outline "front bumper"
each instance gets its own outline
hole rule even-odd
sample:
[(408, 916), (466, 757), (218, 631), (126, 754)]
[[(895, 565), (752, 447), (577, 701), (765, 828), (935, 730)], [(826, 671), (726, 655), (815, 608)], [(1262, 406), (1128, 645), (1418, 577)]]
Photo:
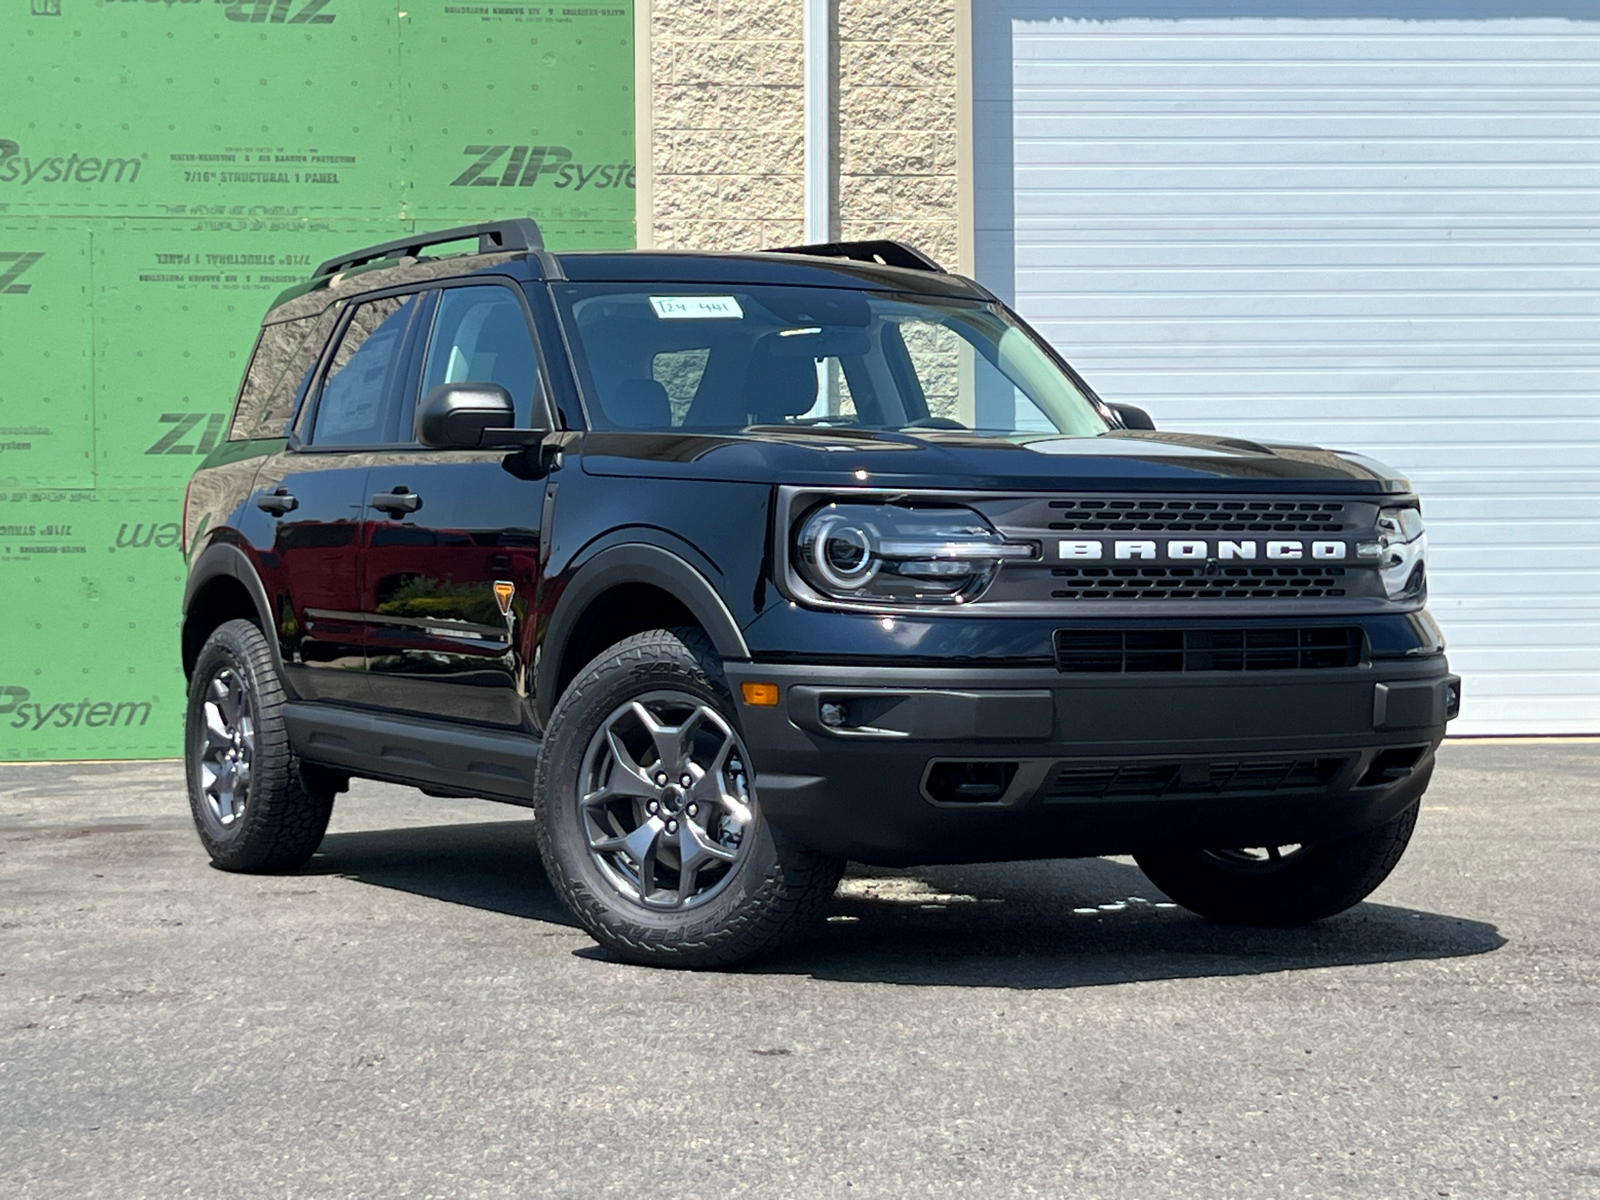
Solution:
[(736, 697), (743, 682), (777, 683), (777, 707), (738, 706), (761, 805), (775, 826), (807, 846), (852, 859), (886, 865), (991, 861), (1126, 853), (1157, 844), (1224, 847), (1312, 843), (1348, 836), (1389, 820), (1422, 795), (1460, 689), (1442, 654), (1339, 669), (1088, 676), (1033, 669), (725, 664)]

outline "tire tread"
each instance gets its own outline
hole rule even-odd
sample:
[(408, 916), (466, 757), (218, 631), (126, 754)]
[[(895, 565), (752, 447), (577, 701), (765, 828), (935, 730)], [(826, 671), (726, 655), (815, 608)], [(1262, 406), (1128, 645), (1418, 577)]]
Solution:
[(1161, 850), (1135, 854), (1136, 862), (1152, 882), (1177, 903), (1218, 923), (1262, 927), (1295, 927), (1335, 915), (1358, 904), (1380, 886), (1397, 865), (1409, 843), (1418, 818), (1420, 799), (1383, 825), (1348, 838), (1308, 847), (1305, 858), (1270, 872), (1256, 874), (1228, 869), (1198, 850)]
[(186, 771), (193, 814), (198, 831), (214, 865), (224, 870), (254, 873), (278, 873), (297, 869), (311, 859), (326, 833), (336, 789), (293, 754), (282, 712), (287, 699), (267, 639), (253, 623), (238, 618), (224, 623), (212, 632), (197, 658), (191, 683), (190, 702), (191, 710), (210, 675), (208, 664), (217, 653), (226, 654), (247, 676), (256, 707), (256, 746), (242, 831), (224, 842), (209, 835), (202, 809), (204, 802), (191, 763)]
[(720, 698), (728, 715), (736, 712), (715, 651), (706, 635), (698, 629), (659, 629), (638, 634), (615, 644), (584, 667), (555, 706), (547, 733), (547, 753), (541, 755), (535, 783), (539, 846), (553, 887), (588, 933), (604, 946), (632, 961), (657, 965), (696, 968), (725, 966), (776, 949), (815, 923), (833, 894), (843, 870), (843, 862), (800, 846), (775, 829), (767, 831), (778, 849), (775, 859), (735, 913), (697, 935), (685, 936), (624, 920), (569, 868), (554, 841), (553, 825), (544, 810), (553, 795), (548, 749), (560, 729), (579, 714), (597, 692), (623, 675), (669, 659), (692, 671), (703, 685)]

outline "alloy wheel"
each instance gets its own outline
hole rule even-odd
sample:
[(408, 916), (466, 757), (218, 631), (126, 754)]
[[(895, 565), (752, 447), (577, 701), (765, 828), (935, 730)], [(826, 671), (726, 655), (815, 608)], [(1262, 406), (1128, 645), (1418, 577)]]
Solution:
[(1304, 853), (1306, 847), (1300, 844), (1286, 844), (1277, 846), (1247, 847), (1205, 851), (1208, 856), (1229, 869), (1243, 873), (1268, 873), (1285, 867)]
[(223, 667), (214, 674), (205, 689), (198, 735), (201, 743), (197, 766), (201, 790), (211, 814), (224, 829), (232, 828), (243, 816), (248, 803), (252, 768), (256, 746), (255, 722), (246, 685), (239, 673), (230, 667)]
[(696, 697), (680, 692), (655, 692), (632, 700), (614, 709), (591, 738), (581, 767), (579, 793), (580, 818), (591, 859), (618, 894), (640, 907), (661, 911), (683, 910), (701, 905), (727, 887), (747, 853), (756, 806), (742, 741), (719, 712)]

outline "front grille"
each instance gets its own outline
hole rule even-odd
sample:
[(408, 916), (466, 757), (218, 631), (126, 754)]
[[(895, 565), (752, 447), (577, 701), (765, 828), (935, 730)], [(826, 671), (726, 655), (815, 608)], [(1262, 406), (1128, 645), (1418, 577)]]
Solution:
[(1056, 599), (1096, 600), (1101, 599), (1243, 599), (1334, 597), (1345, 596), (1345, 567), (1287, 563), (1271, 566), (1189, 566), (1065, 567), (1052, 569), (1052, 578), (1059, 582), (1050, 594)]
[(1061, 768), (1044, 794), (1046, 802), (1130, 797), (1149, 798), (1176, 796), (1273, 793), (1321, 789), (1329, 785), (1346, 763), (1345, 757), (1310, 757), (1306, 758), (1242, 759), (1172, 763), (1071, 763)]
[(1129, 673), (1330, 669), (1357, 666), (1362, 661), (1363, 635), (1359, 627), (1313, 626), (1309, 627), (1252, 627), (1229, 629), (1120, 629), (1088, 628), (1055, 630), (1054, 643), (1058, 669), (1065, 673)]
[(1339, 533), (1346, 529), (1343, 503), (1228, 500), (1122, 499), (1075, 499), (1050, 501), (1050, 530), (1068, 532), (1197, 533)]

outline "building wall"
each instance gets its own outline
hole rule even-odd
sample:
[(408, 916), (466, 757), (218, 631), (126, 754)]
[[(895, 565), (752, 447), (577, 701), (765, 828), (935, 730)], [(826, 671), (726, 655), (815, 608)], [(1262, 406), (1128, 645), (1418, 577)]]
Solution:
[(958, 260), (956, 37), (957, 0), (840, 0), (839, 29), (840, 224), (844, 239), (887, 237), (907, 241), (953, 269)]
[[(655, 0), (649, 19), (651, 186), (641, 193), (640, 238), (668, 248), (747, 249), (798, 242), (803, 235), (803, 57), (801, 0)], [(840, 234), (847, 238), (890, 237), (906, 240), (952, 266), (958, 261), (957, 174), (957, 0), (839, 0)]]

